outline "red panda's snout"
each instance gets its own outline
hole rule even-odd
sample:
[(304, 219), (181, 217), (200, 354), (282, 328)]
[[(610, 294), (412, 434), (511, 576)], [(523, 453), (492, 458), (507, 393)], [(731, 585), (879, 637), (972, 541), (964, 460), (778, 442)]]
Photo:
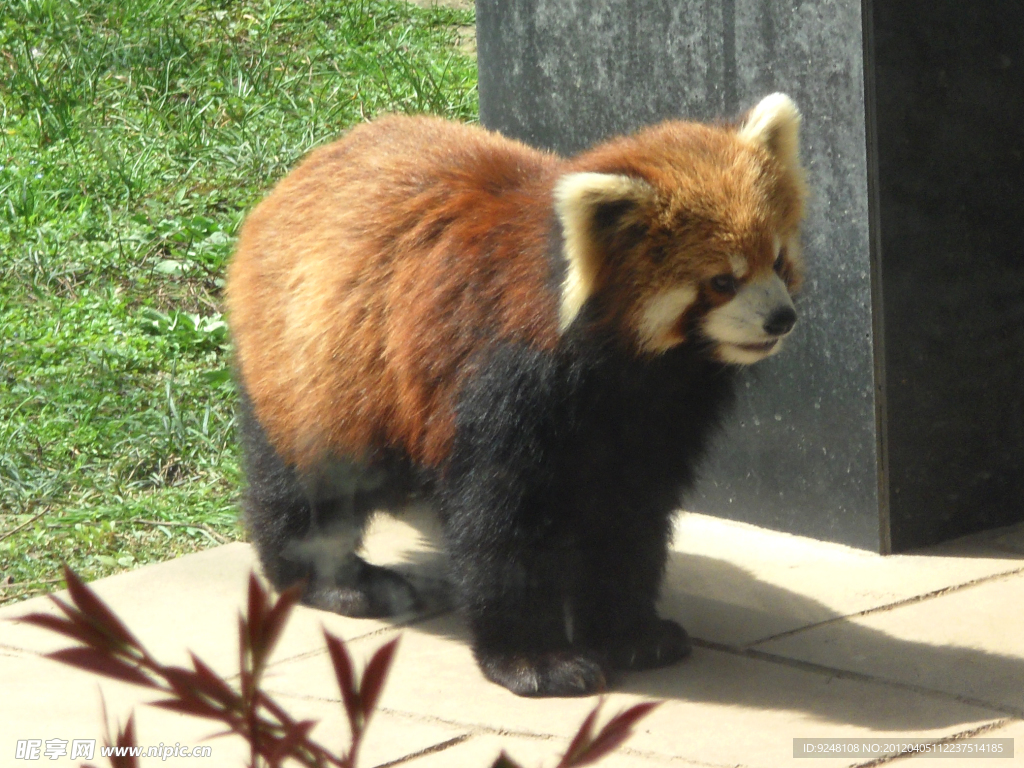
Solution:
[(797, 314), (787, 286), (776, 273), (772, 272), (736, 286), (733, 298), (709, 312), (704, 320), (702, 329), (704, 336), (715, 345), (714, 355), (723, 362), (744, 365), (755, 363), (778, 352), (797, 321)]

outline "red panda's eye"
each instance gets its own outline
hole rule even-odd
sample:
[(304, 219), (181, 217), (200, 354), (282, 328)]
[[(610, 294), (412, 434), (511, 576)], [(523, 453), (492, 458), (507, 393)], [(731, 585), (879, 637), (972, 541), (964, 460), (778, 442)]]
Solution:
[(713, 290), (720, 293), (727, 294), (734, 294), (738, 288), (736, 279), (733, 275), (728, 273), (713, 277), (709, 282)]

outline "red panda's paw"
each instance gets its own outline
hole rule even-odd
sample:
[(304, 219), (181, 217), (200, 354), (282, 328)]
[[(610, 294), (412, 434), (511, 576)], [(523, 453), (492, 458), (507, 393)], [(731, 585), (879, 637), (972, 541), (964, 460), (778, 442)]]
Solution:
[(309, 606), (357, 618), (387, 618), (411, 613), (421, 610), (422, 602), (415, 588), (401, 575), (382, 567), (363, 562), (356, 584), (350, 585), (327, 584), (318, 581), (310, 584), (301, 601)]
[(692, 647), (688, 634), (677, 622), (656, 617), (653, 621), (643, 624), (627, 636), (618, 639), (612, 646), (610, 652), (610, 660), (613, 668), (625, 670), (640, 670), (657, 668), (672, 664), (690, 655)]
[(565, 697), (584, 696), (604, 691), (607, 686), (607, 677), (604, 666), (596, 655), (583, 652), (563, 651), (523, 654), (490, 652), (477, 650), (476, 656), (481, 669), (489, 680), (503, 686), (518, 695), (526, 697)]

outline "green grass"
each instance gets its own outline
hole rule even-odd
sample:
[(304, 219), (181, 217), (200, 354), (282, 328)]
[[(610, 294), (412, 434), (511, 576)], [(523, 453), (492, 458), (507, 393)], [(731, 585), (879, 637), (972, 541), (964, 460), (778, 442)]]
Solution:
[(233, 432), (233, 391), (228, 375), (229, 342), (219, 305), (223, 271), (244, 214), (308, 149), (342, 133), (346, 127), (385, 111), (430, 112), (464, 120), (476, 118), (475, 63), (456, 48), (459, 27), (473, 23), (471, 12), (377, 0), (6, 0), (0, 19), (0, 604), (54, 587), (62, 560), (90, 579), (243, 536), (236, 512), (240, 476)]

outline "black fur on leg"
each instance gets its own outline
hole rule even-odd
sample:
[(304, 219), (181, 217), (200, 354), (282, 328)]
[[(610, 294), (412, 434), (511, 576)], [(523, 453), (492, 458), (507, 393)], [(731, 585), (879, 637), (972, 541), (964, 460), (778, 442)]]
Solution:
[(243, 509), (248, 530), (261, 562), (264, 574), (280, 590), (310, 577), (310, 568), (281, 556), (290, 541), (301, 538), (310, 526), (311, 507), (295, 472), (284, 463), (270, 444), (256, 419), (244, 390), (239, 382), (238, 420), (244, 473), (248, 482), (243, 492)]
[(401, 575), (366, 562), (356, 554), (366, 522), (376, 508), (392, 508), (408, 500), (412, 479), (400, 462), (382, 462), (370, 466), (337, 458), (325, 463), (317, 475), (300, 477), (275, 451), (255, 417), (245, 392), (240, 385), (239, 422), (245, 472), (248, 482), (242, 501), (248, 528), (266, 576), (279, 590), (305, 580), (304, 604), (350, 616), (381, 617), (407, 613), (421, 604), (413, 586)]
[(678, 508), (681, 492), (693, 483), (696, 464), (731, 393), (731, 377), (725, 367), (702, 358), (694, 349), (682, 348), (648, 360), (639, 360), (614, 345), (580, 341), (571, 331), (555, 353), (511, 345), (494, 349), (462, 394), (457, 411), (457, 432), (452, 454), (442, 477), (441, 496), (456, 591), (473, 630), (476, 657), (487, 677), (522, 695), (574, 695), (603, 687), (609, 668), (639, 669), (671, 664), (690, 653), (690, 640), (678, 623), (658, 618), (654, 607), (665, 567), (673, 512)]
[(676, 622), (655, 616), (649, 621), (636, 625), (628, 632), (612, 638), (609, 649), (609, 662), (613, 669), (628, 670), (640, 670), (658, 668), (672, 664), (690, 655), (692, 648), (690, 638), (684, 629)]
[(604, 662), (592, 654), (567, 651), (551, 651), (543, 653), (523, 654), (501, 653), (476, 649), (475, 657), (483, 673), (489, 680), (505, 687), (517, 695), (527, 697), (567, 697), (588, 695), (603, 692), (607, 686), (607, 676)]

